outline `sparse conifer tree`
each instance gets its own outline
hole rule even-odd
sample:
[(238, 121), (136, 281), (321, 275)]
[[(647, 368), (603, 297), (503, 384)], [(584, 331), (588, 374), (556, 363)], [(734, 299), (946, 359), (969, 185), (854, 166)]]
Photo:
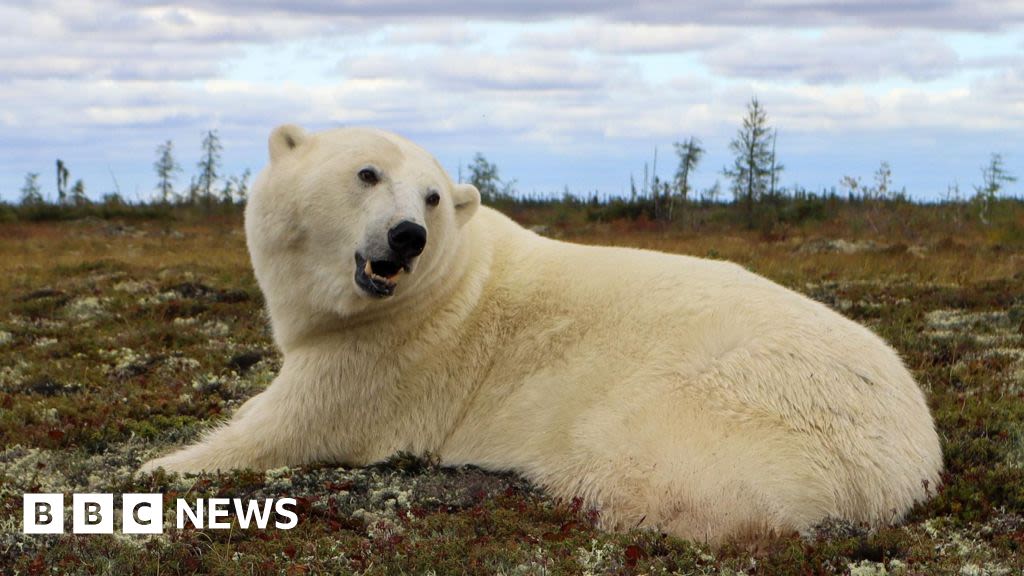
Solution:
[(472, 163), (468, 166), (469, 174), (469, 182), (475, 186), (480, 193), (482, 200), (489, 203), (494, 201), (498, 196), (500, 191), (499, 186), (501, 182), (496, 165), (487, 161), (483, 155), (479, 152), (474, 155)]
[(980, 205), (979, 217), (984, 224), (989, 224), (989, 212), (991, 205), (997, 198), (1004, 185), (1016, 182), (1017, 178), (1006, 170), (1003, 161), (1001, 154), (993, 153), (988, 164), (981, 168), (983, 182), (981, 186), (975, 186), (976, 198)]
[(84, 206), (89, 202), (85, 192), (85, 186), (83, 180), (77, 179), (71, 189), (70, 194), (71, 203), (76, 206)]
[(888, 199), (891, 193), (891, 189), (892, 170), (888, 162), (882, 161), (879, 167), (875, 174), (875, 195), (877, 199)]
[(67, 185), (69, 177), (69, 171), (65, 163), (60, 159), (56, 159), (56, 178), (58, 198), (58, 205), (64, 205), (67, 201)]
[(156, 151), (158, 157), (154, 165), (154, 169), (158, 177), (157, 189), (159, 193), (160, 201), (165, 204), (169, 203), (173, 198), (174, 193), (173, 188), (173, 184), (178, 174), (182, 171), (181, 167), (175, 159), (173, 155), (173, 141), (167, 140), (166, 142), (158, 146)]
[[(689, 176), (697, 167), (705, 152), (698, 139), (691, 137), (682, 143), (675, 141), (674, 146), (679, 162), (675, 177), (675, 188), (678, 195), (685, 204), (690, 194)], [(675, 198), (674, 196), (669, 208), (669, 220), (673, 220), (674, 214)]]
[(208, 206), (212, 203), (215, 184), (220, 177), (220, 167), (222, 147), (216, 130), (209, 130), (205, 135), (202, 142), (202, 157), (198, 164), (199, 172), (197, 182), (198, 189), (202, 194), (203, 203)]
[(221, 190), (221, 203), (225, 205), (230, 205), (234, 203), (234, 198), (235, 190), (233, 177), (230, 177), (225, 180), (224, 185)]
[(38, 205), (44, 203), (38, 179), (39, 173), (26, 173), (24, 184), (21, 189), (21, 204), (26, 206), (31, 205)]
[(752, 226), (754, 219), (754, 203), (772, 191), (773, 182), (784, 167), (775, 160), (773, 141), (773, 131), (768, 124), (766, 112), (755, 96), (748, 105), (746, 115), (736, 137), (730, 144), (730, 149), (735, 154), (734, 165), (730, 168), (723, 168), (722, 173), (731, 179), (733, 192), (737, 200), (743, 203), (748, 225)]
[(239, 203), (244, 204), (247, 200), (249, 189), (249, 182), (251, 175), (250, 171), (247, 167), (240, 176), (233, 177), (235, 194)]

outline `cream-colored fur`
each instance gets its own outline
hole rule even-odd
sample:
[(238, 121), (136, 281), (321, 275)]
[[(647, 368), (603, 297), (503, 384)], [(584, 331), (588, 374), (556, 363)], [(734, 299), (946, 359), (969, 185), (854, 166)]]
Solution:
[[(449, 465), (473, 464), (494, 470), (514, 470), (561, 497), (579, 496), (600, 510), (603, 525), (616, 530), (641, 525), (704, 541), (775, 531), (802, 530), (829, 516), (876, 524), (895, 521), (937, 484), (942, 464), (940, 446), (924, 397), (895, 352), (873, 333), (816, 302), (730, 263), (631, 249), (574, 245), (534, 235), (491, 208), (477, 208), (480, 196), (471, 185), (455, 185), (430, 155), (410, 142), (386, 132), (349, 128), (313, 134), (285, 125), (271, 135), (271, 163), (258, 177), (246, 215), (246, 231), (255, 272), (266, 299), (284, 364), (273, 384), (196, 444), (143, 466), (185, 472), (248, 467), (262, 469), (324, 460), (362, 466), (401, 451), (434, 453)], [(429, 232), (425, 251), (388, 299), (369, 298), (354, 283), (354, 252), (381, 241), (388, 228), (403, 218), (423, 223)], [(365, 165), (378, 168), (385, 177), (375, 188), (362, 185), (355, 174)], [(428, 208), (422, 198), (432, 189), (441, 193), (441, 205)]]

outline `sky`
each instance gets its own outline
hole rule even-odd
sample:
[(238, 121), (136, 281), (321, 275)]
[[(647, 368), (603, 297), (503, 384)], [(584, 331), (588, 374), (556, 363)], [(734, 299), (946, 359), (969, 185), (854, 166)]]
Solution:
[[(312, 131), (347, 125), (378, 126), (407, 136), (433, 153), (455, 178), (477, 151), (498, 166), (500, 176), (525, 194), (628, 194), (631, 175), (639, 181), (657, 153), (657, 175), (671, 179), (676, 169), (672, 142), (697, 137), (708, 152), (693, 176), (696, 189), (729, 184), (720, 171), (732, 161), (728, 146), (752, 97), (759, 99), (777, 133), (777, 156), (785, 167), (780, 184), (818, 190), (837, 186), (845, 175), (870, 183), (881, 162), (891, 165), (893, 184), (919, 199), (939, 199), (955, 184), (968, 196), (993, 152), (1002, 154), (1008, 171), (1024, 179), (1024, 0), (696, 0), (688, 1), (532, 0), (516, 3), (499, 0), (194, 0), (181, 2), (0, 0), (0, 199), (17, 201), (27, 173), (38, 172), (45, 196), (56, 197), (54, 161), (60, 157), (93, 198), (116, 190), (132, 201), (154, 196), (156, 147), (169, 139), (184, 171), (175, 184), (182, 189), (196, 171), (203, 132), (216, 129), (223, 143), (223, 173), (257, 172), (267, 163), (266, 138), (279, 123), (297, 123)], [(1020, 180), (1007, 191), (1024, 197)]]

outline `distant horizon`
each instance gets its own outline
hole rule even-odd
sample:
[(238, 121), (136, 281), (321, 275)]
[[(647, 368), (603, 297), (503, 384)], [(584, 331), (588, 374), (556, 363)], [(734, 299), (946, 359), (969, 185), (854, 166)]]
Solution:
[(191, 0), (164, 7), (113, 0), (108, 2), (0, 4), (0, 29), (6, 38), (0, 64), (0, 200), (17, 203), (26, 172), (38, 172), (44, 195), (56, 198), (55, 161), (60, 157), (94, 200), (118, 187), (126, 200), (149, 199), (155, 194), (156, 147), (170, 138), (183, 171), (174, 188), (185, 189), (195, 169), (203, 132), (216, 128), (223, 142), (223, 173), (258, 172), (266, 162), (266, 139), (273, 127), (290, 121), (313, 131), (343, 125), (371, 125), (402, 133), (434, 154), (454, 178), (478, 151), (498, 167), (503, 180), (516, 180), (520, 193), (628, 196), (631, 173), (639, 184), (657, 148), (657, 175), (665, 181), (676, 173), (672, 142), (698, 137), (708, 152), (692, 177), (698, 192), (719, 180), (724, 200), (732, 196), (721, 170), (732, 162), (728, 148), (751, 97), (758, 97), (778, 135), (778, 159), (786, 166), (779, 185), (822, 192), (849, 175), (868, 185), (883, 160), (892, 167), (892, 185), (916, 200), (940, 200), (954, 183), (969, 198), (992, 152), (1002, 154), (1006, 169), (1018, 178), (1004, 193), (1020, 197), (1024, 188), (1024, 4), (1010, 0), (906, 2), (862, 6), (841, 2), (760, 1), (679, 3), (642, 1), (626, 8), (618, 3), (529, 2), (516, 6), (494, 1), (443, 0), (427, 9), (412, 1), (344, 2)]

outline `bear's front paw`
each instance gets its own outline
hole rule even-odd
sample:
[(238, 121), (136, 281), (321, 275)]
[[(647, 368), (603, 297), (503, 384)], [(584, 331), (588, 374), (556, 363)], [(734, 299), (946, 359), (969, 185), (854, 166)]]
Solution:
[(163, 469), (167, 472), (178, 472), (180, 473), (189, 471), (178, 467), (170, 457), (163, 457), (150, 460), (144, 463), (139, 469), (139, 473), (150, 473), (154, 472), (158, 469)]
[(139, 470), (142, 473), (150, 473), (161, 468), (167, 472), (172, 473), (192, 473), (197, 474), (206, 471), (215, 471), (215, 467), (211, 467), (209, 462), (205, 462), (203, 459), (192, 454), (187, 449), (175, 452), (165, 456), (149, 460), (142, 465)]

